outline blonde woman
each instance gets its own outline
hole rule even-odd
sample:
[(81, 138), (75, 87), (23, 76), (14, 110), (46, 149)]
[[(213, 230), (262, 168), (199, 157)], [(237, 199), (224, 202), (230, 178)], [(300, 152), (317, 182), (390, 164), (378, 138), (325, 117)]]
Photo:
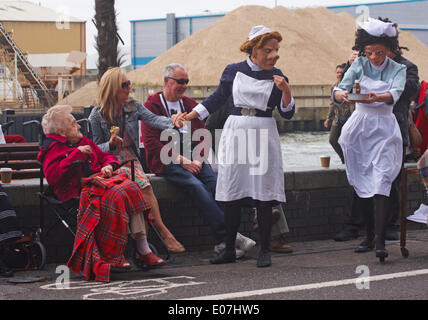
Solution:
[[(176, 115), (170, 119), (170, 118), (155, 115), (130, 97), (131, 83), (122, 69), (117, 67), (107, 70), (99, 82), (98, 104), (92, 111), (89, 118), (91, 124), (94, 142), (99, 146), (102, 151), (112, 153), (118, 157), (121, 162), (132, 158), (138, 160), (138, 127), (138, 121), (140, 120), (154, 127), (161, 129), (171, 129), (175, 127), (181, 127), (181, 114)], [(184, 247), (178, 242), (170, 231), (163, 222), (160, 213), (158, 202), (148, 179), (145, 174), (141, 165), (137, 160), (135, 168), (135, 178), (142, 190), (144, 196), (150, 204), (155, 226), (159, 231), (170, 252), (176, 253), (180, 253), (185, 251)]]

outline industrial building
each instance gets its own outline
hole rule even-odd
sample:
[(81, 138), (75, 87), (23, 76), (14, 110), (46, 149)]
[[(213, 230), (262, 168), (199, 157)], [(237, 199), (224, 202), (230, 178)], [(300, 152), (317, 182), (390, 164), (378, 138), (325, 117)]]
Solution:
[[(208, 14), (196, 16), (176, 17), (174, 13), (167, 14), (166, 18), (155, 19), (135, 20), (131, 20), (131, 60), (132, 68), (136, 69), (146, 64), (158, 56), (178, 42), (191, 35), (195, 32), (209, 25), (214, 23), (223, 17), (226, 13), (214, 14)], [(400, 29), (408, 31), (412, 33), (428, 46), (428, 24), (426, 16), (428, 9), (428, 0), (405, 0), (401, 1), (388, 1), (373, 3), (363, 3), (358, 4), (326, 7), (335, 13), (346, 12), (357, 18), (361, 18), (366, 16), (375, 17), (387, 17), (398, 24)]]
[[(86, 21), (71, 17), (28, 1), (0, 1), (0, 21), (11, 37), (24, 54), (67, 54), (73, 51), (86, 52)], [(83, 62), (80, 69), (77, 74), (85, 75), (86, 71), (86, 63)]]
[(2, 77), (1, 81), (0, 96), (3, 106), (30, 108), (49, 107), (66, 93), (73, 91), (73, 75), (85, 76), (86, 72), (86, 21), (72, 17), (63, 12), (57, 12), (28, 1), (0, 1), (0, 68)]

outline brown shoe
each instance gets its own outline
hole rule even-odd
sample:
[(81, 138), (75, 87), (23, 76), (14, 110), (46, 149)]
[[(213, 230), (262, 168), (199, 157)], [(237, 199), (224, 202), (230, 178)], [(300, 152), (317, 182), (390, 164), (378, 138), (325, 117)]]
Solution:
[(185, 249), (180, 242), (179, 242), (173, 237), (169, 237), (163, 239), (164, 242), (168, 248), (169, 252), (174, 253), (181, 253), (185, 252)]
[(293, 252), (293, 251), (292, 247), (285, 242), (285, 240), (280, 237), (278, 238), (271, 239), (270, 244), (270, 248), (269, 246), (270, 251), (278, 253), (289, 253)]

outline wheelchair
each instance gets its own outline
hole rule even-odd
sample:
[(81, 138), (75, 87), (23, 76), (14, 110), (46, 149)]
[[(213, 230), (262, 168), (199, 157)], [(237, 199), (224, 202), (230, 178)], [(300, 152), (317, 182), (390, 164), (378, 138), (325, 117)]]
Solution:
[[(38, 229), (36, 233), (37, 238), (41, 244), (47, 238), (51, 231), (55, 229), (58, 225), (62, 225), (74, 238), (76, 234), (75, 229), (77, 225), (77, 218), (79, 207), (79, 197), (73, 198), (65, 202), (59, 201), (54, 194), (52, 187), (44, 185), (44, 176), (42, 164), (40, 162), (40, 185), (38, 194), (39, 200), (39, 204), (40, 220)], [(150, 230), (154, 235), (157, 241), (160, 245), (160, 250), (149, 241), (149, 247), (157, 256), (161, 257), (167, 262), (171, 262), (171, 256), (168, 247), (164, 242), (159, 232), (149, 219), (148, 224)], [(137, 254), (135, 240), (128, 236), (128, 241), (127, 252), (130, 252), (131, 257), (130, 261), (132, 261), (137, 270), (150, 269), (145, 265), (138, 259), (136, 259)], [(37, 125), (39, 132), (39, 143), (41, 146), (45, 138), (40, 122), (37, 120), (32, 120), (23, 124), (25, 125)], [(76, 121), (80, 124), (84, 124), (81, 130), (84, 135), (91, 136), (90, 124), (86, 118)], [(77, 170), (78, 179), (81, 180), (83, 161), (76, 161), (70, 166), (69, 170)], [(131, 179), (135, 182), (135, 158), (121, 163), (120, 167), (125, 165), (131, 162)], [(55, 222), (47, 225), (45, 217), (48, 210), (54, 214)], [(80, 183), (78, 193), (80, 196), (81, 190)], [(148, 235), (151, 233), (147, 230)]]

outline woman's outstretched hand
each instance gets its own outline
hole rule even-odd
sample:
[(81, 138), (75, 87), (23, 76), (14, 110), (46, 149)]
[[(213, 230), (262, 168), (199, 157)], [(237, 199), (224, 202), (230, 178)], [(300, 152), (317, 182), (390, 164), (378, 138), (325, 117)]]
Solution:
[(193, 110), (185, 116), (185, 119), (186, 121), (190, 121), (194, 119), (199, 117), (199, 114), (194, 110)]
[(185, 113), (181, 113), (173, 114), (171, 117), (172, 122), (174, 126), (178, 128), (182, 128), (184, 123), (184, 121), (186, 121), (185, 117), (187, 114), (187, 112), (183, 112)]

